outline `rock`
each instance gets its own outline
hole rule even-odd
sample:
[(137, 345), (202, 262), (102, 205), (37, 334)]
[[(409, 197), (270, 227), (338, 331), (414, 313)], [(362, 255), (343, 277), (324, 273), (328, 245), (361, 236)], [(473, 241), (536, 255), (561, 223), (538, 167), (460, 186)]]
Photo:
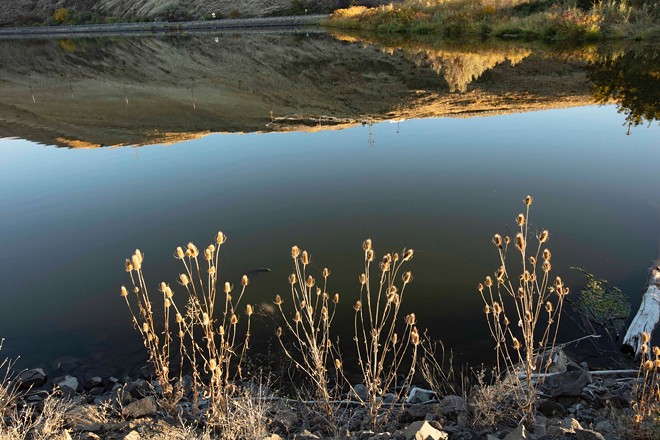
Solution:
[(503, 440), (529, 440), (531, 437), (529, 432), (525, 429), (524, 425), (519, 425), (519, 426), (508, 434), (506, 436)]
[(591, 382), (591, 376), (587, 371), (581, 370), (576, 371), (570, 371), (547, 377), (544, 382), (543, 387), (547, 390), (546, 392), (551, 398), (562, 397), (577, 397), (581, 396), (583, 388)]
[(601, 433), (607, 433), (605, 434), (611, 433), (614, 431), (614, 427), (610, 420), (604, 420), (599, 422), (594, 426), (595, 430)]
[(78, 437), (78, 440), (101, 440), (101, 438), (97, 435), (91, 432), (86, 432), (88, 433), (84, 433)]
[(65, 413), (65, 418), (69, 426), (76, 431), (95, 432), (101, 431), (105, 422), (96, 407), (85, 404), (74, 407)]
[(357, 384), (353, 389), (352, 393), (351, 391), (352, 398), (357, 398), (363, 401), (367, 401), (369, 396), (368, 389), (365, 385), (361, 384)]
[(42, 368), (34, 368), (36, 369), (25, 370), (21, 372), (16, 376), (16, 380), (19, 384), (19, 389), (27, 389), (33, 387), (38, 387), (42, 386), (46, 383), (48, 376)]
[(562, 415), (566, 414), (566, 409), (560, 404), (555, 401), (548, 399), (549, 400), (544, 400), (539, 403), (538, 407), (538, 411), (546, 417), (550, 417)]
[(140, 440), (141, 438), (140, 434), (136, 431), (134, 430), (130, 432), (125, 436), (124, 435), (123, 440)]
[(405, 431), (405, 440), (449, 440), (449, 435), (445, 432), (440, 431), (432, 426), (426, 421), (419, 421), (411, 424)]
[(123, 415), (130, 418), (137, 418), (147, 416), (152, 416), (157, 414), (157, 409), (156, 402), (154, 397), (147, 397), (131, 403), (124, 407), (122, 411)]
[(321, 437), (318, 436), (314, 434), (307, 430), (303, 430), (301, 433), (297, 434), (293, 437), (294, 439), (295, 440), (321, 440)]
[(545, 436), (547, 433), (547, 423), (548, 421), (546, 417), (540, 416), (536, 416), (535, 420), (534, 421), (534, 435), (538, 438)]
[(423, 389), (418, 387), (413, 387), (410, 391), (407, 400), (408, 403), (413, 404), (424, 403), (429, 402), (435, 399), (436, 395), (435, 391)]
[(88, 391), (98, 387), (104, 387), (103, 379), (98, 376), (93, 376), (93, 377), (86, 379), (84, 385), (84, 389)]
[(396, 402), (397, 400), (397, 396), (393, 393), (388, 393), (384, 396), (383, 401), (383, 403), (386, 404), (391, 404)]
[(573, 432), (575, 432), (575, 430), (579, 430), (583, 429), (579, 421), (574, 418), (570, 417), (566, 417), (562, 422), (562, 427), (563, 427), (572, 431)]
[(429, 404), (420, 404), (412, 405), (405, 409), (402, 415), (402, 420), (404, 423), (422, 420), (426, 419), (430, 415), (434, 418), (438, 417), (442, 414), (441, 407), (439, 403), (431, 403)]
[(596, 431), (590, 430), (580, 429), (576, 429), (575, 432), (577, 440), (605, 440), (604, 436)]
[(277, 434), (271, 434), (267, 436), (262, 438), (261, 440), (285, 440), (285, 439)]
[(124, 387), (124, 392), (129, 394), (135, 399), (140, 399), (149, 396), (151, 391), (148, 383), (144, 380), (140, 379), (129, 383)]
[(77, 378), (73, 376), (67, 375), (62, 378), (58, 378), (55, 383), (62, 391), (65, 395), (70, 389), (74, 393), (78, 391), (80, 386)]
[(54, 435), (52, 433), (49, 437), (50, 440), (72, 440), (72, 438), (68, 430), (64, 430)]
[(455, 395), (448, 395), (443, 398), (440, 402), (441, 412), (445, 415), (455, 415), (462, 412), (466, 409), (466, 398)]

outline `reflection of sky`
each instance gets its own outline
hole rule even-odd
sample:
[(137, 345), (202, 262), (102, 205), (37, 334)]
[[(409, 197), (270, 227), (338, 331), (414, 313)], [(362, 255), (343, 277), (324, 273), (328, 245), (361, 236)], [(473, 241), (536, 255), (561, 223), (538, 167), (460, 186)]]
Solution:
[(657, 166), (660, 160), (659, 125), (635, 128), (629, 137), (614, 106), (578, 108), (469, 119), (428, 119), (373, 125), (374, 146), (369, 148), (369, 128), (363, 125), (340, 131), (235, 135), (215, 135), (170, 146), (84, 150), (58, 149), (10, 139), (0, 140), (0, 310), (0, 337), (8, 338), (5, 350), (36, 362), (40, 351), (46, 358), (70, 354), (95, 357), (126, 356), (140, 350), (118, 295), (118, 287), (127, 281), (122, 262), (138, 245), (146, 254), (147, 275), (152, 283), (173, 279), (178, 269), (170, 256), (174, 247), (195, 239), (201, 247), (220, 227), (230, 236), (220, 278), (235, 280), (249, 268), (268, 266), (274, 271), (253, 281), (250, 301), (259, 304), (287, 287), (288, 249), (294, 243), (311, 250), (316, 270), (328, 265), (333, 272), (332, 286), (346, 298), (346, 306), (355, 300), (355, 281), (360, 271), (360, 243), (371, 235), (379, 252), (410, 246), (418, 250), (412, 266), (416, 277), (407, 303), (433, 335), (451, 345), (464, 342), (454, 328), (476, 318), (475, 332), (482, 332), (480, 307), (473, 287), (498, 264), (488, 241), (493, 232), (506, 233), (528, 192), (535, 196), (532, 224), (550, 228), (555, 268), (571, 277), (568, 266), (579, 266), (624, 287), (637, 301), (649, 261), (658, 256), (660, 208)]

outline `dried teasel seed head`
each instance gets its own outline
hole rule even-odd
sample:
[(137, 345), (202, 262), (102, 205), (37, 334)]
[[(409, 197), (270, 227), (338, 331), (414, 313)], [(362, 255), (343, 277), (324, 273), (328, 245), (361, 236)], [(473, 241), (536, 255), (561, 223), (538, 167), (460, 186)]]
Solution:
[(142, 326), (142, 329), (144, 333), (149, 332), (149, 324), (146, 322), (144, 322)]
[(399, 254), (395, 252), (392, 257), (394, 262), (398, 262), (398, 261), (400, 258)]
[(306, 281), (306, 286), (310, 288), (314, 286), (315, 282), (314, 278), (312, 276), (308, 276), (307, 280)]
[(164, 300), (164, 304), (165, 308), (169, 308), (171, 305), (171, 303), (170, 299), (166, 298)]
[(501, 249), (503, 241), (502, 237), (498, 234), (496, 234), (492, 237), (492, 241), (495, 246)]
[(563, 282), (560, 276), (557, 276), (555, 279), (555, 287), (557, 288), (561, 286), (563, 286)]
[(204, 312), (202, 316), (202, 324), (205, 326), (209, 325), (210, 321), (208, 313)]
[(293, 320), (295, 321), (293, 322), (299, 323), (301, 320), (301, 315), (299, 311), (296, 311)]
[(342, 363), (340, 359), (335, 359), (335, 367), (338, 371), (339, 370), (342, 368)]
[(190, 255), (192, 258), (196, 258), (199, 254), (199, 251), (197, 247), (191, 242), (187, 244), (187, 250), (190, 251)]
[(520, 298), (524, 298), (525, 294), (525, 289), (523, 287), (519, 287), (517, 290), (518, 297)]
[(544, 260), (543, 264), (542, 265), (542, 270), (547, 273), (552, 269), (552, 266), (549, 260)]
[(236, 325), (238, 322), (238, 316), (236, 314), (232, 314), (230, 318), (230, 324), (232, 325)]
[(177, 313), (175, 318), (177, 323), (179, 323), (179, 324), (183, 322), (183, 318), (181, 314), (179, 313)]
[(216, 269), (215, 266), (211, 266), (207, 269), (207, 273), (210, 275), (212, 275), (216, 273)]
[(126, 287), (125, 286), (121, 286), (121, 290), (120, 293), (121, 297), (127, 297), (128, 295), (128, 291)]
[(375, 257), (375, 254), (373, 250), (368, 250), (366, 254), (366, 258), (368, 262), (373, 262)]
[(533, 200), (532, 196), (528, 195), (527, 195), (524, 200), (524, 202), (526, 206), (530, 206), (532, 204)]
[(548, 313), (552, 313), (553, 307), (552, 303), (549, 301), (547, 302), (546, 303), (545, 308)]
[(529, 259), (531, 265), (536, 265), (537, 259), (536, 261), (536, 257), (532, 256)]
[(650, 335), (648, 332), (644, 331), (643, 333), (642, 331), (641, 338), (643, 343), (648, 343), (650, 340)]
[(654, 369), (655, 365), (654, 361), (648, 360), (644, 362), (644, 364), (645, 368), (649, 371)]
[(133, 292), (137, 294), (140, 290), (137, 286), (134, 286), (133, 291)]
[(516, 247), (522, 252), (525, 248), (525, 242), (524, 237), (522, 233), (518, 233), (517, 235), (516, 233), (515, 241)]
[(246, 313), (248, 317), (252, 315), (253, 313), (253, 309), (251, 305), (249, 303), (246, 307)]
[(409, 271), (408, 271), (403, 274), (402, 279), (404, 283), (405, 284), (406, 284), (412, 281), (413, 277), (412, 278), (412, 273)]
[(180, 330), (178, 334), (179, 338), (182, 339), (183, 339), (185, 335), (184, 331)]
[(327, 278), (330, 274), (330, 272), (328, 268), (324, 268), (322, 272), (322, 276), (325, 278)]
[(233, 290), (233, 286), (228, 282), (225, 282), (224, 285), (224, 289), (223, 287), (224, 293), (228, 294)]
[(322, 306), (321, 311), (321, 315), (325, 318), (329, 317), (328, 316), (328, 310), (326, 306)]
[(405, 320), (408, 325), (412, 325), (411, 326), (416, 324), (416, 317), (414, 313), (410, 313), (412, 314), (406, 315)]
[(361, 301), (357, 300), (354, 306), (354, 308), (356, 312), (361, 310), (362, 305)]
[(134, 254), (131, 259), (131, 262), (134, 270), (139, 271), (141, 268), (142, 260), (139, 258), (138, 258), (136, 254)]
[(222, 231), (218, 231), (217, 235), (215, 240), (218, 245), (220, 245), (226, 242), (227, 238), (227, 237)]
[(495, 274), (496, 279), (500, 284), (504, 282), (505, 274), (505, 269), (502, 265), (495, 273), (494, 276)]
[(283, 332), (282, 327), (278, 327), (276, 331), (276, 335), (279, 339), (281, 337)]
[(653, 347), (653, 352), (656, 357), (660, 357), (660, 347), (656, 346)]
[(142, 252), (138, 249), (136, 249), (134, 255), (135, 258), (141, 263), (142, 263), (144, 258)]
[(493, 305), (493, 312), (495, 315), (499, 315), (502, 311), (501, 305), (497, 302), (494, 302)]
[(244, 287), (248, 285), (249, 283), (249, 277), (248, 279), (247, 275), (243, 275), (241, 279), (241, 285)]
[(291, 255), (294, 260), (299, 257), (300, 253), (300, 251), (299, 247), (294, 245), (291, 250)]
[(183, 247), (177, 247), (175, 251), (174, 256), (177, 259), (183, 259), (185, 256), (185, 254), (182, 248)]
[(648, 345), (645, 341), (645, 343), (643, 343), (641, 347), (641, 351), (642, 355), (646, 355), (648, 352)]
[(412, 331), (411, 329), (410, 337), (411, 343), (414, 345), (418, 345), (420, 342), (420, 337), (418, 331), (416, 327), (413, 327)]
[(529, 271), (527, 270), (525, 270), (522, 275), (521, 277), (522, 281), (527, 282), (529, 282), (531, 279), (531, 275)]
[(189, 277), (185, 274), (180, 274), (179, 277), (179, 281), (181, 285), (186, 286), (190, 283)]
[(166, 287), (163, 293), (167, 299), (171, 299), (173, 296), (173, 292), (169, 286), (166, 286)]
[(531, 312), (530, 311), (526, 311), (525, 314), (525, 318), (527, 322), (532, 322), (533, 318), (533, 316)]
[(551, 252), (547, 248), (543, 250), (543, 254), (542, 255), (544, 260), (549, 261), (551, 258)]
[(296, 279), (296, 275), (294, 274), (290, 274), (289, 277), (289, 282), (292, 286), (293, 285), (295, 284), (297, 280)]
[(660, 359), (656, 359), (654, 362), (655, 369), (660, 369)]
[(408, 261), (412, 259), (413, 257), (414, 251), (413, 249), (409, 249), (405, 251), (403, 255), (403, 261)]
[(212, 371), (216, 369), (217, 365), (217, 363), (215, 359), (210, 359), (209, 362), (209, 369)]
[(520, 350), (521, 346), (519, 340), (515, 337), (513, 337), (513, 345), (514, 349), (519, 350)]
[(483, 284), (481, 283), (479, 283), (478, 286), (478, 290), (481, 294), (483, 292), (484, 288)]
[(167, 287), (167, 284), (165, 282), (161, 282), (159, 285), (159, 291), (164, 293)]
[(213, 256), (213, 252), (208, 248), (206, 248), (204, 252), (204, 256), (205, 260), (210, 261), (212, 260)]
[(484, 313), (487, 315), (489, 315), (491, 311), (491, 309), (489, 305), (486, 305), (484, 308)]
[(370, 252), (368, 251), (372, 250), (372, 240), (369, 238), (363, 242), (363, 250), (366, 252)]
[(394, 333), (391, 339), (392, 344), (395, 345), (398, 343), (398, 334), (396, 333)]
[(504, 316), (504, 322), (505, 326), (508, 326), (510, 323), (510, 319), (509, 321), (508, 317)]
[(509, 236), (505, 236), (504, 240), (507, 245), (510, 243), (511, 239)]
[(154, 340), (154, 337), (152, 333), (148, 333), (147, 336), (147, 340), (150, 342)]
[(131, 272), (133, 270), (133, 266), (130, 260), (126, 259), (125, 262), (125, 268), (126, 272)]
[(542, 230), (538, 237), (538, 239), (540, 243), (544, 243), (548, 241), (549, 237), (549, 231), (547, 230)]
[(523, 226), (525, 223), (525, 218), (524, 214), (520, 213), (516, 218), (516, 222), (519, 226)]
[(359, 280), (362, 285), (366, 284), (367, 280), (366, 274), (362, 273), (359, 278)]
[(310, 261), (310, 257), (307, 251), (303, 251), (300, 258), (303, 265), (308, 265)]
[(484, 283), (487, 287), (491, 287), (493, 284), (493, 282), (490, 276), (487, 276), (485, 279)]
[(385, 272), (389, 271), (390, 267), (390, 265), (389, 261), (384, 261), (380, 263), (379, 266), (382, 272)]
[(340, 297), (338, 293), (335, 293), (333, 300), (333, 303), (338, 304), (340, 300)]
[(280, 305), (284, 302), (283, 301), (280, 295), (278, 293), (275, 298), (275, 299), (274, 303), (279, 306)]
[(303, 309), (306, 308), (307, 304), (308, 303), (304, 300), (303, 299), (300, 303), (300, 307)]
[(224, 326), (220, 326), (218, 329), (218, 333), (220, 336), (224, 336), (225, 332)]

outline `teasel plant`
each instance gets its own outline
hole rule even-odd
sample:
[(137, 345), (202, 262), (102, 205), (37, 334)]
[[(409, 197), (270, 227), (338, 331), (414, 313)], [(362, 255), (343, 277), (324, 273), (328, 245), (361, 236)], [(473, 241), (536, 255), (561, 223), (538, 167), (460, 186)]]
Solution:
[(530, 195), (524, 198), (525, 212), (515, 217), (518, 231), (512, 240), (509, 236), (493, 235), (492, 242), (498, 251), (499, 265), (493, 277), (489, 276), (477, 286), (484, 303), (484, 309), (490, 333), (495, 343), (497, 376), (501, 378), (502, 374), (509, 374), (516, 385), (514, 392), (516, 401), (521, 411), (522, 421), (532, 423), (534, 418), (538, 389), (543, 379), (543, 374), (534, 377), (535, 373), (546, 373), (553, 361), (557, 335), (566, 296), (570, 292), (559, 276), (552, 277), (551, 251), (545, 247), (550, 237), (549, 231), (544, 229), (536, 233), (530, 226), (530, 207), (533, 200)]
[(660, 420), (660, 347), (654, 345), (651, 350), (649, 347), (651, 337), (648, 332), (643, 332), (641, 336), (640, 363), (635, 384), (632, 406), (633, 412), (634, 430), (641, 434), (637, 437), (642, 438), (643, 433), (651, 430), (657, 425)]
[[(354, 306), (354, 340), (358, 362), (367, 391), (367, 406), (372, 427), (386, 421), (394, 406), (390, 405), (385, 413), (381, 414), (384, 397), (389, 392), (394, 392), (397, 401), (403, 397), (414, 375), (420, 339), (415, 313), (409, 314), (400, 322), (401, 307), (407, 287), (413, 279), (411, 271), (403, 271), (403, 266), (413, 258), (414, 250), (405, 248), (402, 253), (386, 253), (378, 265), (378, 269), (374, 269), (375, 254), (371, 238), (363, 241), (364, 261), (364, 270), (359, 277), (360, 288), (359, 297)], [(403, 382), (399, 381), (398, 372), (404, 368), (408, 370), (403, 375)]]
[[(218, 232), (212, 243), (201, 252), (194, 243), (188, 243), (186, 247), (177, 247), (173, 256), (182, 263), (183, 271), (178, 276), (178, 284), (186, 291), (178, 306), (174, 291), (168, 283), (160, 282), (158, 289), (162, 296), (162, 331), (157, 330), (154, 307), (142, 268), (144, 258), (142, 252), (137, 249), (125, 265), (132, 282), (132, 299), (126, 286), (121, 286), (121, 296), (125, 298), (134, 325), (141, 334), (162, 393), (162, 406), (171, 413), (184, 394), (182, 375), (187, 360), (192, 370), (194, 407), (197, 408), (200, 395), (209, 401), (207, 417), (210, 423), (220, 420), (227, 414), (227, 403), (234, 389), (231, 381), (241, 373), (241, 362), (249, 346), (250, 330), (250, 321), (253, 310), (252, 305), (245, 305), (245, 312), (238, 311), (250, 279), (246, 275), (242, 277), (234, 298), (234, 286), (226, 281), (219, 292), (218, 271), (220, 260), (220, 249), (227, 239), (224, 233)], [(178, 346), (178, 379), (173, 386), (171, 354), (173, 344)], [(243, 313), (245, 325), (239, 327), (239, 318)], [(215, 312), (219, 304), (221, 311)]]
[[(329, 269), (324, 268), (322, 272), (322, 282), (318, 283), (309, 270), (310, 254), (294, 245), (291, 250), (294, 270), (289, 276), (290, 294), (290, 306), (287, 311), (284, 299), (278, 293), (274, 300), (284, 323), (284, 328), (278, 327), (275, 333), (285, 354), (301, 372), (309, 378), (315, 391), (316, 396), (330, 422), (334, 413), (333, 402), (341, 391), (341, 384), (344, 380), (341, 356), (337, 346), (332, 340), (331, 328), (340, 298), (338, 292), (331, 296), (328, 292)], [(288, 345), (283, 339), (285, 333), (291, 336), (292, 340)], [(330, 369), (334, 370), (334, 385), (331, 385)]]

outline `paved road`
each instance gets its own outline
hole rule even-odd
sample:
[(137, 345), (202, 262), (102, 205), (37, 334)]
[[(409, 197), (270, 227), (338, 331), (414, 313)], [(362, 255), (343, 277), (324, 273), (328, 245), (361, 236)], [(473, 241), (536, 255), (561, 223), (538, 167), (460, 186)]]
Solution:
[(43, 36), (64, 36), (75, 35), (146, 33), (181, 32), (266, 29), (300, 27), (318, 25), (321, 20), (327, 17), (327, 15), (306, 15), (298, 16), (211, 20), (184, 22), (146, 22), (102, 24), (67, 26), (48, 26), (28, 27), (0, 28), (0, 38), (15, 38)]

